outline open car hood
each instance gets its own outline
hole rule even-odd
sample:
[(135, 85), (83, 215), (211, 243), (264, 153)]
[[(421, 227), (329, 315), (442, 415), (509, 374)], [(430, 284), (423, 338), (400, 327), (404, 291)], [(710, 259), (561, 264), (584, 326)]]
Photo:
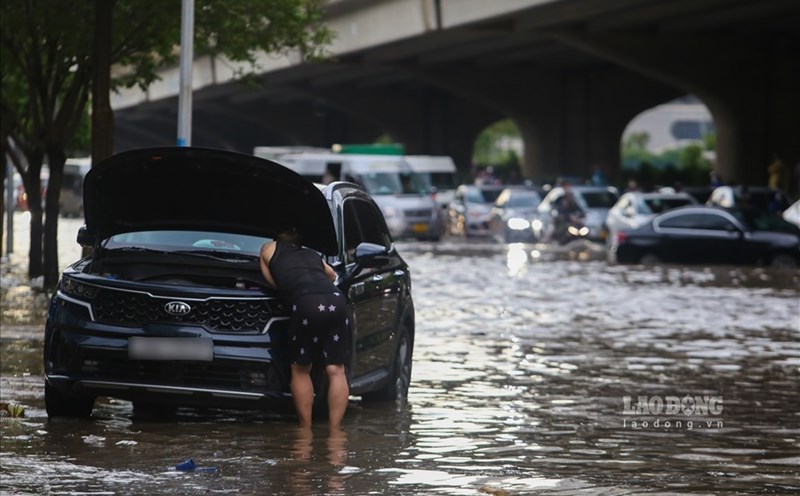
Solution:
[(336, 234), (329, 206), (320, 190), (311, 182), (280, 164), (253, 156), (219, 150), (183, 147), (132, 150), (118, 154), (96, 164), (86, 175), (84, 185), (84, 207), (87, 232), (101, 240), (120, 233), (145, 230), (200, 230), (235, 233), (274, 238), (279, 232), (295, 228), (301, 236), (303, 244), (329, 255), (337, 254)]

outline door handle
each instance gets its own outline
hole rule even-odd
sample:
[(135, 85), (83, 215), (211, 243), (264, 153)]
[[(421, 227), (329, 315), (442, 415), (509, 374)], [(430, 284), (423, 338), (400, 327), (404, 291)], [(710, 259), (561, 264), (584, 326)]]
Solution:
[(405, 273), (403, 270), (399, 270), (399, 269), (394, 272), (394, 276), (400, 277), (406, 274)]

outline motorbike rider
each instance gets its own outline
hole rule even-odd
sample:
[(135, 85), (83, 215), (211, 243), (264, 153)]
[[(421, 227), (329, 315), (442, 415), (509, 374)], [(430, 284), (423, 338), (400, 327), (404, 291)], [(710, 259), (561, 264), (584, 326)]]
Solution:
[(583, 217), (584, 213), (571, 190), (566, 189), (565, 194), (555, 201), (551, 214), (553, 218), (552, 224), (553, 228), (550, 239), (557, 239), (563, 242), (566, 238), (569, 226), (580, 222)]

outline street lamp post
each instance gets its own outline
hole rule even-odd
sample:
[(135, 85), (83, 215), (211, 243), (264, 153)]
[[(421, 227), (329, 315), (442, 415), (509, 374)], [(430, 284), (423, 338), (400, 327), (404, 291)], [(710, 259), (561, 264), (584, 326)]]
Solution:
[(180, 74), (180, 80), (177, 146), (191, 146), (192, 88), (193, 50), (194, 14), (194, 0), (182, 0), (181, 31)]

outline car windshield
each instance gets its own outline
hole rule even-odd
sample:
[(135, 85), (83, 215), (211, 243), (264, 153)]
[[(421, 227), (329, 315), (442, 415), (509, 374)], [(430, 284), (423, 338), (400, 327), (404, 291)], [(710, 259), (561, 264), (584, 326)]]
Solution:
[(609, 191), (585, 191), (580, 193), (580, 198), (582, 199), (583, 207), (588, 208), (611, 208), (616, 202), (618, 198), (615, 194)]
[(434, 187), (438, 190), (452, 190), (456, 189), (458, 185), (455, 174), (447, 172), (424, 172), (416, 174), (428, 188)]
[(108, 238), (103, 246), (107, 249), (135, 249), (165, 251), (182, 251), (201, 252), (205, 251), (217, 253), (224, 252), (257, 256), (260, 251), (262, 245), (271, 240), (267, 238), (246, 235), (215, 232), (163, 230), (164, 231), (141, 231), (118, 234)]
[(690, 199), (684, 198), (644, 198), (644, 203), (650, 212), (656, 214), (674, 208), (691, 204), (694, 204)]
[(536, 207), (541, 201), (541, 199), (537, 193), (533, 192), (519, 192), (511, 195), (506, 205), (508, 207), (514, 208), (527, 207)]
[(731, 210), (731, 213), (750, 230), (773, 231), (797, 234), (800, 230), (798, 227), (779, 216), (771, 213), (755, 210)]
[(472, 203), (493, 204), (502, 191), (502, 189), (488, 189), (474, 188), (469, 190), (467, 197), (467, 200)]
[(382, 172), (378, 173), (370, 173), (361, 175), (361, 181), (366, 190), (373, 195), (417, 194), (423, 194), (429, 191), (429, 187), (420, 175), (413, 173)]

